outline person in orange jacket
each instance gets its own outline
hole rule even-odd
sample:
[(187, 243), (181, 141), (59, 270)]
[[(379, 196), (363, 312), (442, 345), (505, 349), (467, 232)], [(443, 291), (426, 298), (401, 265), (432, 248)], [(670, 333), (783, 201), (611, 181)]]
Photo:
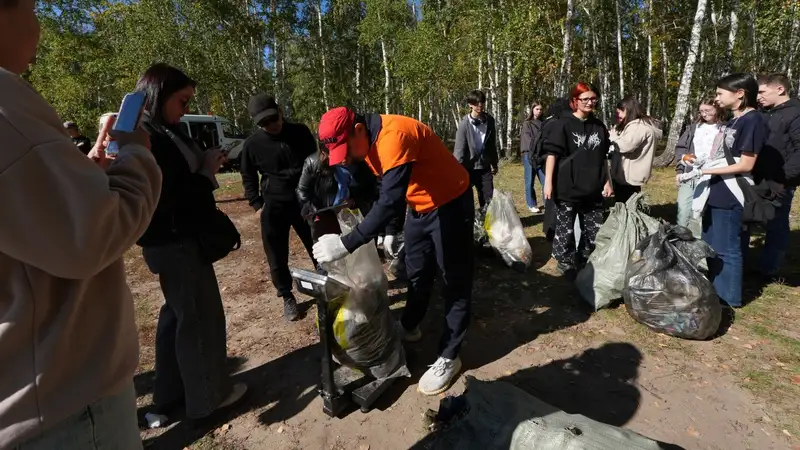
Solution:
[(341, 259), (375, 238), (393, 218), (402, 215), (407, 205), (409, 211), (404, 231), (406, 268), (409, 285), (407, 304), (400, 322), (404, 330), (404, 339), (412, 342), (420, 340), (422, 336), (419, 326), (426, 312), (438, 266), (444, 277), (445, 325), (439, 345), (439, 358), (419, 380), (418, 391), (426, 395), (435, 395), (447, 390), (462, 367), (458, 354), (469, 324), (473, 273), (472, 223), (474, 216), (474, 200), (467, 171), (455, 159), (438, 136), (426, 125), (414, 119), (398, 115), (358, 114), (343, 106), (324, 113), (319, 126), (319, 138), (329, 151), (331, 165), (364, 160), (381, 180), (380, 196), (374, 206), (357, 228), (347, 235), (324, 234), (314, 246), (314, 256), (320, 264)]

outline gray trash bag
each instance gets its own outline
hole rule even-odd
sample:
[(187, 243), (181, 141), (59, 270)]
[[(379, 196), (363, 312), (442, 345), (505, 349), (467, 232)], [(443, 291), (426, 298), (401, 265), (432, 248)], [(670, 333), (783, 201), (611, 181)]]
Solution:
[(658, 332), (682, 338), (702, 340), (713, 336), (719, 329), (722, 314), (721, 305), (712, 283), (704, 275), (699, 268), (705, 260), (716, 256), (712, 248), (705, 242), (694, 237), (689, 229), (681, 226), (665, 225), (639, 244), (630, 257), (626, 272), (626, 285), (623, 295), (627, 311), (637, 321)]
[[(410, 376), (401, 339), (401, 331), (391, 316), (388, 294), (388, 282), (374, 242), (371, 241), (339, 261), (323, 264), (322, 268), (328, 272), (328, 276), (350, 287), (350, 292), (328, 303), (329, 317), (333, 317), (333, 333), (335, 342), (332, 346), (332, 354), (340, 364), (369, 374), (377, 379)], [(346, 209), (338, 213), (339, 222), (342, 232), (346, 234), (357, 226), (362, 220), (361, 212)]]
[(442, 400), (438, 416), (447, 415), (450, 425), (416, 445), (413, 449), (449, 450), (660, 450), (658, 442), (634, 432), (599, 422), (578, 414), (568, 414), (544, 402), (513, 385), (500, 381), (482, 381), (467, 376), (467, 389), (463, 395)]
[(636, 193), (625, 203), (617, 202), (596, 236), (596, 246), (590, 257), (586, 266), (578, 273), (575, 283), (580, 294), (596, 311), (607, 306), (614, 301), (621, 299), (625, 278), (625, 269), (630, 255), (638, 243), (659, 229), (659, 221), (643, 212), (644, 196), (640, 193)]

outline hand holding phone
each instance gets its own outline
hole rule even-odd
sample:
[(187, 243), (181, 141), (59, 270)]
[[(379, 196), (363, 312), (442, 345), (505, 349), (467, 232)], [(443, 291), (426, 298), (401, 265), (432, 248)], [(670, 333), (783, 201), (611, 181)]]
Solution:
[[(120, 144), (119, 139), (124, 139), (128, 141), (123, 143), (143, 143), (142, 133), (147, 134), (143, 131), (140, 133), (133, 133), (139, 131), (142, 115), (146, 102), (146, 94), (142, 92), (134, 92), (125, 95), (123, 99), (118, 113), (115, 118), (111, 136), (114, 140), (110, 142), (105, 152), (110, 155), (115, 155), (119, 152)], [(123, 134), (138, 134), (138, 137), (134, 136), (130, 136), (123, 138)], [(149, 149), (149, 137), (146, 141)]]

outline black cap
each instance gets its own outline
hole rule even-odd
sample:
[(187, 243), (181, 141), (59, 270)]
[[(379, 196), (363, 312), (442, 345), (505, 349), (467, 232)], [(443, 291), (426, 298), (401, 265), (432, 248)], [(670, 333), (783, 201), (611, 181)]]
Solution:
[(263, 93), (254, 95), (249, 101), (248, 106), (248, 111), (253, 121), (257, 124), (267, 117), (274, 116), (279, 114), (279, 108), (275, 98)]

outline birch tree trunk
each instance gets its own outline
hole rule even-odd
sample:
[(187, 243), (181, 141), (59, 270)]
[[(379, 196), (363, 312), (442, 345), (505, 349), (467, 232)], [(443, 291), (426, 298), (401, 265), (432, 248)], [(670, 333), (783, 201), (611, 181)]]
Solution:
[(798, 49), (798, 33), (800, 30), (800, 18), (798, 18), (797, 11), (798, 5), (795, 1), (792, 10), (792, 22), (791, 33), (789, 41), (789, 49), (784, 59), (783, 72), (786, 73), (790, 81), (792, 79), (794, 56)]
[(731, 61), (738, 29), (738, 19), (737, 12), (739, 5), (739, 0), (733, 0), (731, 3), (730, 22), (729, 33), (725, 56), (724, 61), (723, 59), (724, 69), (722, 75), (724, 76), (730, 73), (731, 67)]
[(355, 83), (356, 97), (356, 102), (360, 102), (361, 94), (361, 63), (362, 65), (361, 56), (361, 48), (360, 44), (357, 44), (356, 55)]
[(659, 156), (655, 165), (663, 167), (672, 163), (674, 159), (676, 144), (680, 135), (682, 125), (689, 107), (688, 103), (691, 85), (695, 64), (697, 58), (707, 4), (707, 0), (698, 0), (697, 8), (692, 29), (688, 55), (683, 69), (683, 73), (677, 96), (675, 112), (671, 121), (667, 146), (663, 154)]
[(562, 61), (558, 80), (556, 82), (554, 92), (554, 97), (558, 97), (562, 96), (566, 93), (568, 81), (570, 77), (571, 65), (571, 46), (573, 35), (573, 25), (574, 5), (573, 0), (567, 0), (567, 8), (564, 29), (564, 33), (562, 49)]
[(646, 82), (647, 94), (646, 113), (649, 117), (651, 114), (652, 100), (652, 78), (653, 63), (652, 40), (653, 5), (653, 0), (649, 0), (648, 3), (647, 26), (647, 63), (647, 69)]
[(478, 85), (477, 89), (479, 90), (483, 90), (483, 58), (478, 58)]
[(664, 40), (662, 38), (660, 44), (662, 59), (662, 76), (663, 86), (661, 96), (661, 116), (663, 121), (666, 122), (668, 110), (669, 77), (669, 61)]
[[(513, 72), (512, 67), (512, 59), (510, 53), (506, 53), (506, 58), (507, 84), (506, 107), (506, 136), (505, 140), (506, 144), (505, 155), (507, 156), (510, 154), (512, 142), (513, 122), (513, 83), (512, 76)], [(515, 156), (519, 157), (519, 153)]]
[(327, 86), (328, 82), (327, 80), (326, 59), (326, 48), (323, 34), (322, 11), (322, 0), (318, 0), (317, 5), (318, 31), (319, 43), (321, 59), (322, 81), (322, 94), (324, 107), (326, 111), (329, 109)]
[(384, 83), (384, 108), (385, 114), (389, 114), (389, 105), (390, 83), (390, 73), (388, 63), (388, 58), (386, 49), (385, 40), (381, 37), (380, 41), (384, 73), (385, 78)]
[(621, 98), (625, 95), (624, 82), (623, 52), (622, 42), (621, 23), (620, 9), (619, 0), (615, 0), (615, 6), (617, 25), (616, 34), (617, 44), (619, 79), (619, 98)]

